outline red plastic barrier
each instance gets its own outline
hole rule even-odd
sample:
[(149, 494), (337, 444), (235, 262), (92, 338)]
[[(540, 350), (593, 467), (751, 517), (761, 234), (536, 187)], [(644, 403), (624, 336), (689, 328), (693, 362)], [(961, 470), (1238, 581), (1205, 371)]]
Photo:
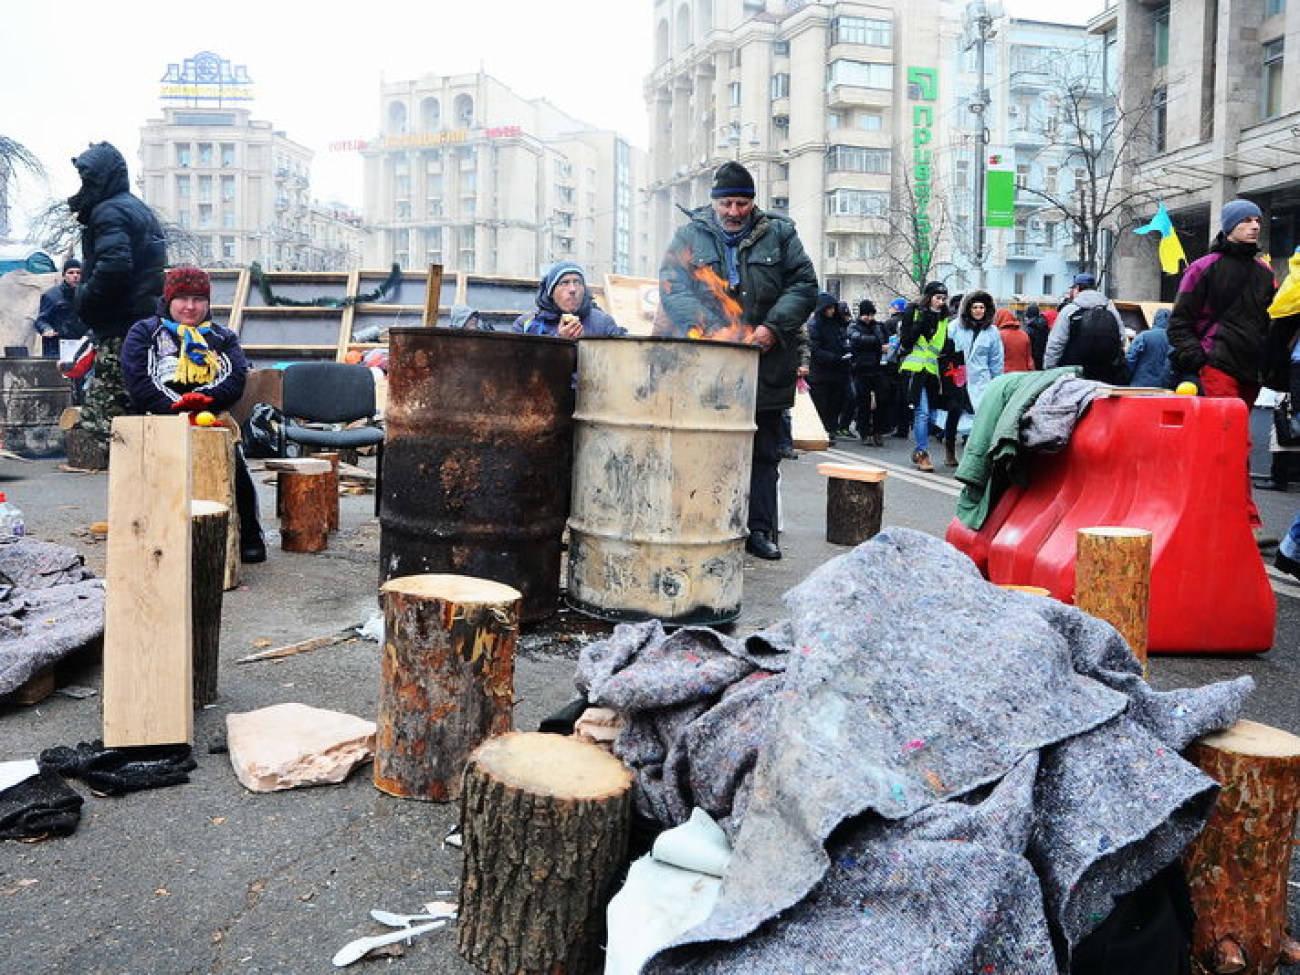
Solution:
[(1073, 603), (1077, 530), (1088, 527), (1121, 526), (1150, 530), (1153, 536), (1149, 623), (1149, 651), (1171, 653), (1256, 653), (1272, 647), (1275, 621), (1275, 599), (1247, 517), (1248, 410), (1241, 400), (1172, 396), (1112, 396), (1095, 400), (1078, 424), (1064, 452), (1033, 457), (1028, 488), (1011, 488), (998, 500), (981, 530), (973, 532), (954, 518), (946, 539), (971, 557), (992, 583), (1041, 586), (1063, 601)]

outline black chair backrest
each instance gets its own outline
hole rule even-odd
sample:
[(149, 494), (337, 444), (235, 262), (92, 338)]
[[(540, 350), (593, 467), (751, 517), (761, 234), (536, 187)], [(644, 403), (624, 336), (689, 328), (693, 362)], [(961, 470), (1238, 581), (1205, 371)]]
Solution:
[(369, 368), (363, 365), (333, 362), (311, 362), (288, 365), (283, 371), (282, 388), (282, 410), (286, 416), (319, 423), (345, 423), (372, 416), (375, 411), (375, 390), (373, 376)]

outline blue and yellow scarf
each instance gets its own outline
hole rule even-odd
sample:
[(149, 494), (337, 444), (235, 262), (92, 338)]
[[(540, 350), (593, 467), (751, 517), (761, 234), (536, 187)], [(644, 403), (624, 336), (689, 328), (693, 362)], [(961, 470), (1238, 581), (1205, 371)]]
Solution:
[(207, 343), (212, 331), (211, 321), (195, 326), (185, 325), (163, 318), (164, 324), (176, 338), (180, 346), (180, 354), (173, 382), (180, 386), (196, 387), (210, 384), (215, 379), (217, 372), (217, 356)]

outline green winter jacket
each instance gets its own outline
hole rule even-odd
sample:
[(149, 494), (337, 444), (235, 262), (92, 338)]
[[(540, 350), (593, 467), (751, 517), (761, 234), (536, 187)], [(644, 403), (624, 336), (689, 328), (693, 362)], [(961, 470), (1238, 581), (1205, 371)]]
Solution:
[[(766, 324), (777, 336), (777, 345), (760, 356), (756, 410), (782, 410), (793, 405), (803, 325), (814, 309), (818, 288), (816, 274), (791, 221), (756, 209), (756, 224), (739, 246), (740, 285), (731, 294), (740, 303), (744, 323), (752, 328)], [(672, 325), (672, 334), (685, 335), (692, 326), (719, 320), (718, 302), (694, 273), (707, 266), (725, 283), (724, 245), (709, 205), (692, 210), (689, 222), (677, 230), (660, 268), (661, 307)]]

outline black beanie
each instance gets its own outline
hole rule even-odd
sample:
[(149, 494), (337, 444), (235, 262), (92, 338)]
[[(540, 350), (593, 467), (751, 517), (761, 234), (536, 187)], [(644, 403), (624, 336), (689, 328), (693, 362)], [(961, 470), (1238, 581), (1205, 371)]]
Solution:
[(867, 299), (863, 299), (859, 304), (858, 312), (860, 316), (871, 316), (877, 314), (877, 308), (871, 300)]
[(752, 198), (756, 195), (753, 177), (746, 168), (737, 162), (726, 162), (716, 170), (711, 195), (714, 199), (729, 197), (743, 197)]
[(75, 258), (69, 258), (64, 262), (62, 270), (65, 273), (70, 270), (75, 269), (80, 269), (82, 266), (82, 262)]
[(948, 289), (942, 282), (936, 281), (930, 281), (925, 284), (923, 291), (923, 297), (930, 297), (937, 294), (948, 294)]

